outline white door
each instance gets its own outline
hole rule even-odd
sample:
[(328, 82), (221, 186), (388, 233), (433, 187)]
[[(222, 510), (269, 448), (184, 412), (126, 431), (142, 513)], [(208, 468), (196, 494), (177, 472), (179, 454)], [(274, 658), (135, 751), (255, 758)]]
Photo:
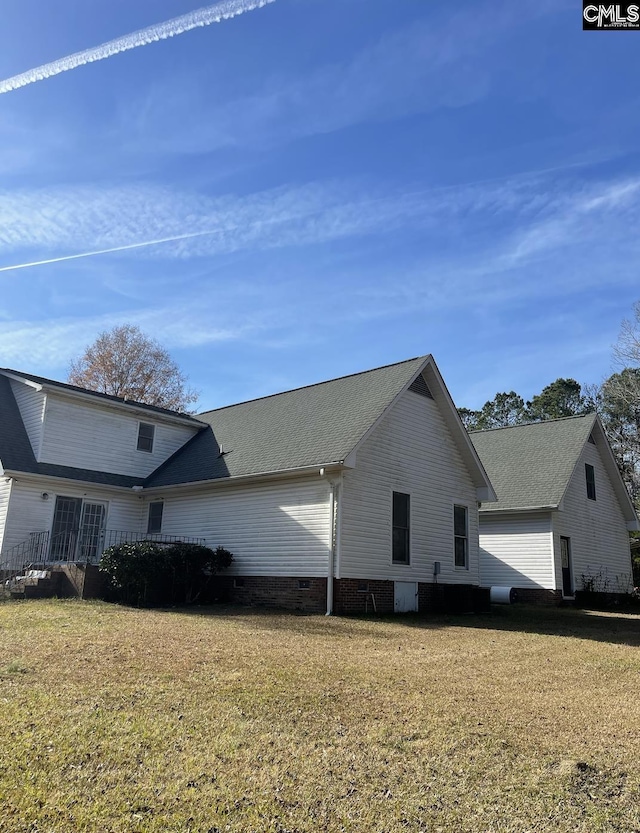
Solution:
[(417, 582), (400, 582), (396, 581), (394, 584), (394, 610), (397, 613), (412, 612), (418, 611), (418, 586)]

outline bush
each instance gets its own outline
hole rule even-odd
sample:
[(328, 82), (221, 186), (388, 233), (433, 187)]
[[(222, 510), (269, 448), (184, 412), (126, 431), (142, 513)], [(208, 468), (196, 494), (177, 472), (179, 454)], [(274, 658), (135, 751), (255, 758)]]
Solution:
[(215, 576), (231, 564), (233, 555), (221, 546), (214, 550), (198, 544), (177, 543), (168, 545), (147, 541), (140, 541), (112, 546), (103, 553), (99, 566), (100, 571), (107, 575), (109, 588), (108, 597), (128, 604), (151, 607), (158, 606), (188, 605), (200, 601), (210, 601), (213, 595)]

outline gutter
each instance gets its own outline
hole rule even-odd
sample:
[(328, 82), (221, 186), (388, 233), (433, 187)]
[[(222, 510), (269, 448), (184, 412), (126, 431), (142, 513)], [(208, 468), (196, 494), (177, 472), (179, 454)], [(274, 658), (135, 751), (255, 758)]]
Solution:
[(153, 494), (160, 491), (190, 488), (202, 488), (223, 487), (230, 484), (243, 484), (247, 482), (258, 482), (262, 480), (285, 478), (291, 475), (317, 473), (319, 469), (324, 472), (330, 469), (337, 472), (342, 470), (345, 461), (335, 461), (328, 463), (323, 463), (285, 469), (239, 475), (230, 477), (184, 482), (186, 483), (167, 484), (159, 486), (144, 486), (145, 493)]
[(483, 514), (518, 513), (540, 511), (548, 511), (559, 510), (559, 504), (554, 505), (534, 506), (499, 508), (484, 508), (480, 507), (479, 512)]

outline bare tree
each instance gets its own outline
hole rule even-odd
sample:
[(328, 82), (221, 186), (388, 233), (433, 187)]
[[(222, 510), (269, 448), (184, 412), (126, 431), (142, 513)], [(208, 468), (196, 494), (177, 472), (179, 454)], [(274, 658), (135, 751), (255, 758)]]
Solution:
[(614, 362), (621, 368), (636, 367), (640, 366), (640, 300), (633, 305), (633, 309), (634, 319), (623, 319), (617, 343), (613, 348)]
[(68, 379), (69, 383), (95, 391), (181, 412), (186, 412), (189, 405), (197, 401), (198, 393), (192, 389), (185, 387), (187, 380), (169, 354), (160, 344), (145, 334), (136, 326), (125, 324), (99, 334), (95, 342), (87, 347), (83, 355), (72, 362)]

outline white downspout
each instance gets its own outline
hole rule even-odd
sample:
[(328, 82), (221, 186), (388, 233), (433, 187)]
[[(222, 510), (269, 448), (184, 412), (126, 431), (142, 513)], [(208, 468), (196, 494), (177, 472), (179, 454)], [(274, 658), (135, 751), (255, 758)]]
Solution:
[(344, 482), (342, 472), (336, 486), (336, 514), (335, 527), (336, 531), (335, 544), (334, 575), (337, 579), (341, 579), (341, 557), (342, 553), (341, 548), (342, 522), (342, 508), (343, 484)]
[[(329, 493), (329, 506), (330, 510), (329, 527), (329, 542), (327, 580), (327, 605), (326, 616), (332, 615), (333, 609), (333, 586), (334, 564), (334, 537), (335, 515), (335, 481), (329, 481), (330, 490)], [(323, 468), (320, 475), (324, 474)]]

